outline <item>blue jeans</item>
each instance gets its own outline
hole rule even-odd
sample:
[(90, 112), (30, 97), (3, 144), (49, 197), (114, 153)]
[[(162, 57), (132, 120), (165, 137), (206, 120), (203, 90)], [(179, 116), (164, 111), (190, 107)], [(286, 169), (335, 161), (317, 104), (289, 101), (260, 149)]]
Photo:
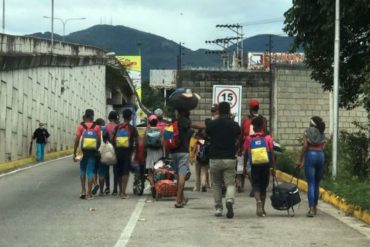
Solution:
[(308, 195), (309, 207), (316, 207), (318, 203), (319, 195), (319, 187), (320, 181), (322, 177), (325, 159), (323, 151), (315, 150), (308, 150), (305, 155), (304, 166), (305, 170), (305, 174), (308, 185)]
[(36, 155), (37, 161), (43, 161), (44, 159), (44, 151), (45, 143), (36, 143)]
[(81, 161), (80, 162), (80, 176), (83, 176), (87, 175), (87, 179), (90, 181), (93, 180), (95, 167), (96, 165), (97, 160), (96, 159), (96, 154), (95, 152), (83, 151), (83, 157)]

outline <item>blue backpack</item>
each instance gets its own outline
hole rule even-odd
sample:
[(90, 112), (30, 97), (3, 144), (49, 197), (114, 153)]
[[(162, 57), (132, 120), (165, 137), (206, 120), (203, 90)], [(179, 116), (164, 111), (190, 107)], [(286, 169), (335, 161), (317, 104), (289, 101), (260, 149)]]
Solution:
[(95, 130), (94, 129), (96, 125), (94, 122), (90, 128), (86, 127), (88, 126), (83, 122), (81, 124), (85, 130), (84, 131), (82, 134), (81, 147), (82, 150), (89, 150), (96, 151), (98, 148), (98, 136)]
[(257, 166), (262, 165), (266, 165), (270, 164), (271, 158), (271, 150), (268, 148), (266, 140), (264, 136), (256, 135), (252, 135), (251, 137), (249, 158), (251, 163), (251, 165), (255, 165)]
[(159, 128), (153, 127), (151, 127), (147, 129), (146, 136), (146, 141), (145, 146), (149, 148), (157, 149), (161, 148), (162, 144), (161, 137), (162, 136), (161, 131)]
[(119, 124), (115, 129), (115, 137), (114, 139), (116, 148), (119, 149), (128, 149), (130, 146), (130, 129), (128, 124)]

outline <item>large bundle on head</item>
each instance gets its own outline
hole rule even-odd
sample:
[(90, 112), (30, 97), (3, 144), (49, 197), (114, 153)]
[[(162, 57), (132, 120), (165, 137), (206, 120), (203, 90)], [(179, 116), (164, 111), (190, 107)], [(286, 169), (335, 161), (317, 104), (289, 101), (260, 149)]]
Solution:
[(189, 88), (177, 88), (169, 97), (169, 104), (173, 107), (178, 110), (184, 110), (189, 111), (194, 109), (197, 105), (200, 98), (201, 97), (197, 94), (192, 92), (193, 91)]

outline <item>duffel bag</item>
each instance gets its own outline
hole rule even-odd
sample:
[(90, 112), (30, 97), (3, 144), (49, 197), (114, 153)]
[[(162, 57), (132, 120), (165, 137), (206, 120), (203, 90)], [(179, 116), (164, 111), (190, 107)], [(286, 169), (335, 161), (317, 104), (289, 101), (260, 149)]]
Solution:
[[(275, 176), (273, 176), (273, 185), (272, 194), (270, 198), (271, 200), (272, 207), (277, 210), (285, 210), (289, 213), (287, 214), (290, 215), (290, 209), (294, 213), (290, 216), (294, 216), (295, 212), (294, 211), (294, 206), (301, 202), (301, 200), (298, 187), (298, 181), (297, 179), (297, 184), (287, 183), (281, 183), (279, 184)], [(293, 181), (293, 177), (292, 175), (292, 179)]]
[(155, 189), (157, 196), (157, 198), (162, 197), (169, 197), (176, 196), (177, 192), (177, 185), (174, 181), (166, 179), (158, 181), (155, 184)]

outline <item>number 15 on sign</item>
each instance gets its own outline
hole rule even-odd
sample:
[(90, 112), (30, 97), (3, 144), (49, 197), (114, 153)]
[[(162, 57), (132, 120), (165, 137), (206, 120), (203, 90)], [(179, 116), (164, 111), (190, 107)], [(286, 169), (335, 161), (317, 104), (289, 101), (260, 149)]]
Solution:
[(240, 124), (241, 118), (241, 104), (242, 86), (224, 85), (214, 85), (213, 88), (213, 102), (214, 104), (218, 104), (222, 102), (227, 102), (230, 104), (231, 112), (235, 117), (234, 120)]

